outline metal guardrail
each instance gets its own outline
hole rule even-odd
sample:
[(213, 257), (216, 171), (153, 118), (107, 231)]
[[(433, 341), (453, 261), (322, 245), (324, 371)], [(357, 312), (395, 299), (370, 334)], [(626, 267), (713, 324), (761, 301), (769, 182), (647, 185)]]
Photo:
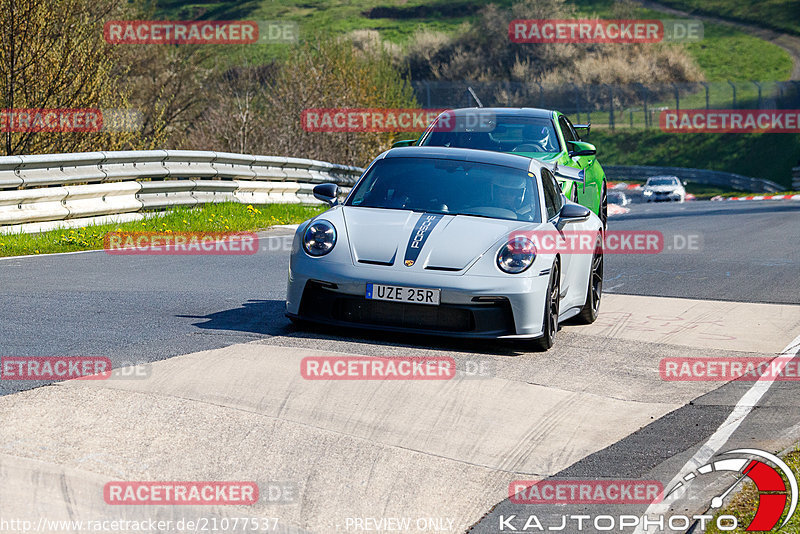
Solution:
[[(142, 211), (227, 201), (254, 204), (279, 203), (316, 203), (312, 193), (313, 185), (328, 182), (338, 183), (346, 192), (355, 182), (364, 169), (308, 159), (199, 151), (156, 150), (146, 151), (99, 152), (0, 157), (0, 230), (13, 231), (31, 223), (84, 220), (88, 223), (106, 216), (132, 214)], [(725, 172), (673, 167), (633, 166), (604, 166), (609, 180), (643, 180), (654, 175), (675, 175), (685, 180), (755, 192), (776, 192), (783, 188), (776, 183)], [(793, 169), (795, 189), (800, 189), (800, 167)]]
[(345, 191), (356, 182), (363, 169), (308, 159), (213, 152), (170, 150), (147, 151), (99, 152), (0, 157), (0, 226), (52, 221), (61, 221), (133, 213), (141, 211), (228, 201), (255, 204), (287, 202), (317, 203), (312, 194), (313, 185), (329, 182), (338, 183)]
[(673, 175), (685, 180), (701, 184), (720, 186), (751, 192), (777, 192), (786, 189), (779, 184), (768, 180), (749, 177), (727, 172), (698, 169), (675, 167), (643, 166), (624, 166), (602, 165), (607, 177), (610, 181), (645, 180), (649, 177), (663, 175)]

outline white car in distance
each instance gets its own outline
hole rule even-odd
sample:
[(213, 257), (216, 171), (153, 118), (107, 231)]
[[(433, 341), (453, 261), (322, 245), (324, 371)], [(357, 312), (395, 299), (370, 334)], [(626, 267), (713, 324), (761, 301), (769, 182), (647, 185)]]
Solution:
[(686, 197), (685, 183), (675, 176), (655, 176), (649, 178), (643, 188), (643, 194), (644, 198), (647, 202), (670, 201), (675, 201), (684, 202)]

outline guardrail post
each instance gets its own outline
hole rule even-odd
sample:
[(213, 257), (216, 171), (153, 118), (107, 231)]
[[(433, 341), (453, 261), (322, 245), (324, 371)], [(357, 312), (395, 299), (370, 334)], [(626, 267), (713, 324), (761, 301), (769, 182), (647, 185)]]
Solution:
[(734, 83), (730, 81), (726, 82), (732, 87), (732, 91), (733, 99), (732, 109), (737, 109), (736, 96), (736, 87)]

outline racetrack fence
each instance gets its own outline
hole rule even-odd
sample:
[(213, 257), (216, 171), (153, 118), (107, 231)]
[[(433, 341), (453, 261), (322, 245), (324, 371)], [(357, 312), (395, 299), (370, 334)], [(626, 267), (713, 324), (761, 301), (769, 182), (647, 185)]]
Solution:
[(595, 126), (613, 130), (617, 128), (659, 128), (659, 114), (666, 110), (709, 109), (745, 110), (800, 109), (800, 81), (737, 81), (641, 84), (578, 84), (574, 83), (544, 84), (538, 82), (480, 81), (436, 81), (411, 81), (417, 100), (423, 108), (437, 109), (477, 106), (475, 98), (470, 91), (470, 87), (484, 107), (533, 107), (558, 110), (568, 115), (576, 123), (588, 122)]

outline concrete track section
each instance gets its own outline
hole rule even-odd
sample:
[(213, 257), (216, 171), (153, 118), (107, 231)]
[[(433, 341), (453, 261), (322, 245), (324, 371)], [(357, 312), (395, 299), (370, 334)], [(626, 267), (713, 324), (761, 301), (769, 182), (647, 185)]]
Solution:
[[(800, 308), (776, 304), (750, 309), (743, 304), (652, 298), (612, 296), (603, 312), (644, 307), (652, 314), (677, 314), (699, 328), (686, 328), (677, 336), (660, 326), (629, 337), (622, 328), (564, 326), (556, 349), (541, 354), (500, 349), (468, 352), (376, 343), (356, 343), (294, 333), (156, 361), (144, 379), (74, 380), (1, 397), (0, 408), (5, 415), (2, 429), (0, 511), (4, 516), (40, 520), (95, 521), (105, 519), (187, 521), (241, 517), (276, 518), (280, 532), (358, 531), (358, 524), (384, 525), (372, 531), (393, 532), (386, 522), (391, 518), (413, 522), (410, 532), (463, 532), (506, 497), (511, 480), (547, 478), (616, 445), (720, 386), (714, 382), (667, 382), (658, 373), (661, 358), (691, 355), (752, 355), (751, 338), (776, 338), (777, 345), (800, 330)], [(279, 480), (296, 489), (289, 503), (274, 504), (266, 496), (250, 506), (108, 505), (102, 491), (109, 481), (255, 481), (262, 489)], [(303, 357), (359, 355), (399, 356), (453, 356), (459, 371), (450, 381), (306, 381), (300, 373)], [(715, 327), (747, 332), (743, 340), (714, 339)], [(726, 325), (705, 324), (697, 320), (713, 313), (740, 318)]]

